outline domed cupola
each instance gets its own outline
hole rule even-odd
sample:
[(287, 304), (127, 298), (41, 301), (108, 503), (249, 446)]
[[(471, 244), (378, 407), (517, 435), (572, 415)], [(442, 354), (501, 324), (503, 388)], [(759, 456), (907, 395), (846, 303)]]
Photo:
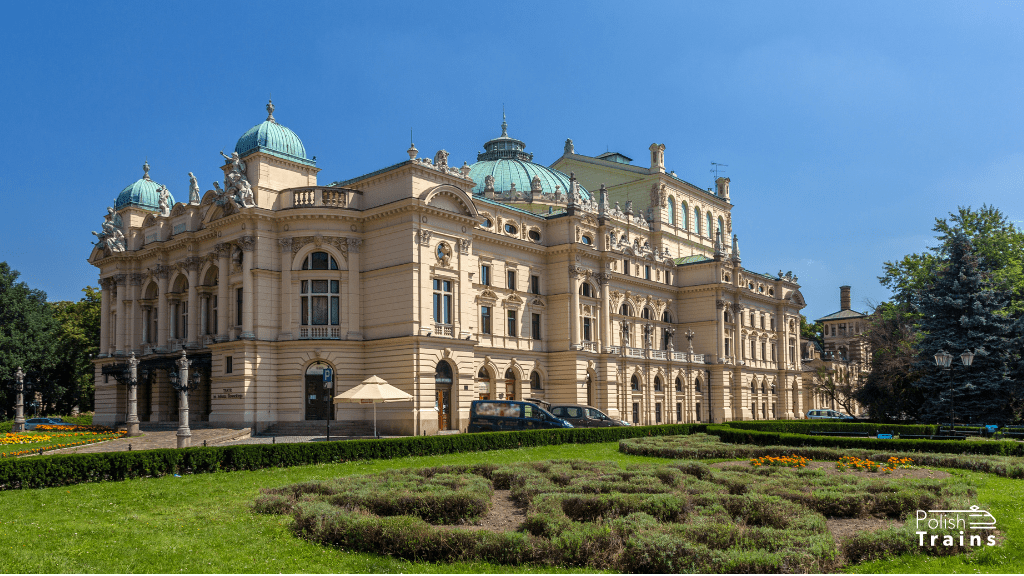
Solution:
[(265, 153), (310, 166), (315, 165), (315, 161), (307, 158), (305, 148), (298, 136), (291, 130), (279, 124), (273, 116), (274, 106), (270, 100), (267, 105), (268, 116), (265, 121), (253, 127), (240, 137), (234, 150), (242, 157), (257, 151)]
[[(159, 195), (160, 184), (150, 179), (149, 174), (150, 167), (147, 161), (143, 166), (144, 176), (140, 179), (126, 187), (120, 192), (115, 203), (115, 211), (127, 206), (133, 206), (148, 210), (159, 211)], [(175, 202), (173, 196), (170, 196), (168, 205), (173, 206)]]
[[(532, 190), (535, 177), (539, 180), (542, 194), (551, 194), (557, 192), (564, 197), (570, 186), (570, 177), (560, 171), (532, 162), (533, 155), (524, 151), (525, 143), (507, 135), (507, 123), (503, 117), (501, 136), (493, 139), (484, 144), (485, 151), (478, 154), (477, 162), (470, 167), (469, 176), (474, 182), (473, 194), (484, 195), (486, 176), (494, 177), (494, 190), (500, 193), (510, 191), (514, 183), (515, 190), (524, 192)], [(583, 187), (578, 185), (579, 192), (584, 199), (590, 200), (591, 196)]]

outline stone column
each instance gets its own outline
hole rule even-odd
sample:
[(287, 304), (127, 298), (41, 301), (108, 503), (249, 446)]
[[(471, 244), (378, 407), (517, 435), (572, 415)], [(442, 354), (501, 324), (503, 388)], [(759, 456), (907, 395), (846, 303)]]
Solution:
[(143, 321), (143, 315), (140, 301), (141, 295), (141, 284), (144, 277), (142, 274), (134, 273), (129, 275), (129, 283), (132, 287), (131, 292), (132, 301), (129, 326), (128, 339), (128, 350), (132, 351), (136, 350), (136, 344), (140, 344), (138, 350), (142, 351), (141, 340), (141, 325)]
[(568, 268), (569, 274), (570, 307), (568, 320), (570, 328), (570, 341), (569, 350), (576, 350), (580, 348), (579, 329), (579, 315), (580, 311), (579, 298), (579, 277), (584, 272), (582, 268), (572, 265)]
[(176, 434), (178, 448), (183, 448), (191, 446), (191, 432), (189, 426), (189, 415), (188, 396), (189, 376), (188, 361), (186, 353), (183, 349), (182, 356), (176, 362), (178, 369), (178, 386), (176, 386), (179, 396), (179, 427)]
[(99, 352), (100, 357), (108, 356), (110, 351), (111, 333), (111, 329), (109, 320), (110, 314), (110, 303), (113, 297), (112, 285), (112, 279), (108, 278), (101, 278), (99, 282), (102, 289), (101, 302), (101, 330)]
[(139, 362), (135, 357), (134, 351), (128, 361), (130, 373), (127, 385), (128, 391), (128, 413), (126, 423), (128, 436), (136, 436), (140, 435), (140, 423), (138, 418), (137, 405), (138, 371), (138, 366)]
[(610, 280), (610, 274), (605, 271), (594, 276), (600, 286), (601, 294), (600, 330), (601, 350), (612, 345), (612, 341), (609, 334), (610, 326), (610, 290), (609, 286)]
[(169, 323), (168, 318), (168, 301), (167, 297), (169, 269), (163, 265), (158, 265), (155, 274), (157, 278), (158, 290), (157, 319), (157, 347), (166, 351), (168, 344)]
[(125, 345), (127, 322), (125, 307), (125, 301), (127, 298), (127, 274), (118, 274), (114, 276), (117, 285), (116, 304), (116, 325), (115, 348), (115, 355), (125, 355)]
[(254, 251), (256, 246), (256, 238), (252, 236), (245, 236), (238, 241), (243, 254), (242, 276), (243, 284), (243, 299), (242, 332), (239, 338), (250, 340), (255, 339), (253, 315), (254, 303), (253, 277), (252, 272)]
[(348, 322), (349, 328), (347, 339), (354, 340), (363, 340), (363, 335), (361, 329), (361, 308), (360, 253), (361, 238), (347, 238), (348, 247), (349, 287), (349, 315)]
[(189, 286), (187, 299), (188, 313), (188, 322), (185, 328), (186, 334), (184, 335), (186, 342), (186, 347), (193, 348), (198, 348), (200, 340), (199, 335), (199, 312), (198, 271), (201, 264), (200, 258), (195, 256), (191, 256), (186, 258), (184, 263), (186, 270)]
[(725, 329), (723, 316), (727, 303), (720, 298), (716, 300), (716, 320), (715, 324), (717, 333), (716, 335), (717, 355), (716, 362), (720, 364), (725, 364), (724, 349)]
[(17, 433), (25, 431), (24, 404), (24, 374), (20, 366), (15, 373), (15, 379), (16, 401), (15, 405), (16, 411), (15, 420), (13, 424), (12, 431)]
[(230, 246), (225, 243), (220, 243), (213, 247), (218, 257), (218, 281), (217, 296), (218, 300), (217, 319), (217, 340), (222, 342), (228, 340), (228, 275), (230, 263)]
[(142, 321), (141, 326), (141, 340), (143, 344), (143, 349), (150, 340), (151, 321), (152, 307), (150, 306), (142, 306), (141, 317)]
[(291, 269), (293, 252), (292, 250), (293, 242), (292, 238), (283, 238), (278, 241), (281, 248), (281, 282), (279, 300), (281, 308), (281, 315), (279, 335), (279, 340), (287, 340), (292, 338), (292, 314), (293, 298), (291, 292)]
[(201, 294), (199, 298), (199, 327), (197, 340), (199, 343), (200, 347), (205, 347), (203, 344), (204, 337), (207, 333), (209, 324), (208, 321), (208, 315), (209, 303), (211, 296), (208, 294)]

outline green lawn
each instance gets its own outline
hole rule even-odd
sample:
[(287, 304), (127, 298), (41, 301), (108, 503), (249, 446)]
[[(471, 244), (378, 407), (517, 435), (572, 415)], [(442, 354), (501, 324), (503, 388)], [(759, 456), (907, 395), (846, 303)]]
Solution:
[[(565, 572), (548, 566), (513, 567), (476, 563), (435, 565), (409, 562), (322, 547), (291, 535), (288, 517), (253, 513), (251, 506), (259, 489), (352, 474), (365, 474), (395, 468), (490, 462), (502, 463), (572, 458), (620, 462), (664, 462), (660, 459), (619, 454), (617, 442), (599, 444), (545, 447), (288, 468), (156, 478), (45, 489), (0, 492), (0, 570), (4, 573), (181, 573), (284, 573), (505, 572)], [(858, 572), (1024, 572), (1024, 530), (1019, 519), (1022, 505), (1016, 500), (1022, 481), (965, 472), (978, 480), (979, 504), (993, 512), (1007, 540), (1001, 548), (975, 553), (969, 559), (914, 557), (856, 566)]]

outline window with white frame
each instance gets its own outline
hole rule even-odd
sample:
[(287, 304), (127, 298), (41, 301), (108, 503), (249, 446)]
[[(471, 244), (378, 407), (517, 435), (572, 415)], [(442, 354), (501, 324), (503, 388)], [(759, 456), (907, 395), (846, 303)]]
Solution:
[(339, 280), (317, 279), (301, 280), (300, 289), (301, 324), (305, 326), (314, 325), (338, 325), (340, 321), (340, 287)]
[(432, 279), (433, 297), (433, 317), (435, 323), (448, 325), (452, 324), (452, 280)]

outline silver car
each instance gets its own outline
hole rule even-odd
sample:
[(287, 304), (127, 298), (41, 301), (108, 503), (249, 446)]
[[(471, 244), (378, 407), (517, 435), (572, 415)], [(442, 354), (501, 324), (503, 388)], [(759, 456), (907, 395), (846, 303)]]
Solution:
[(807, 419), (845, 420), (852, 420), (855, 418), (830, 409), (820, 409), (816, 410), (811, 410), (807, 412)]

